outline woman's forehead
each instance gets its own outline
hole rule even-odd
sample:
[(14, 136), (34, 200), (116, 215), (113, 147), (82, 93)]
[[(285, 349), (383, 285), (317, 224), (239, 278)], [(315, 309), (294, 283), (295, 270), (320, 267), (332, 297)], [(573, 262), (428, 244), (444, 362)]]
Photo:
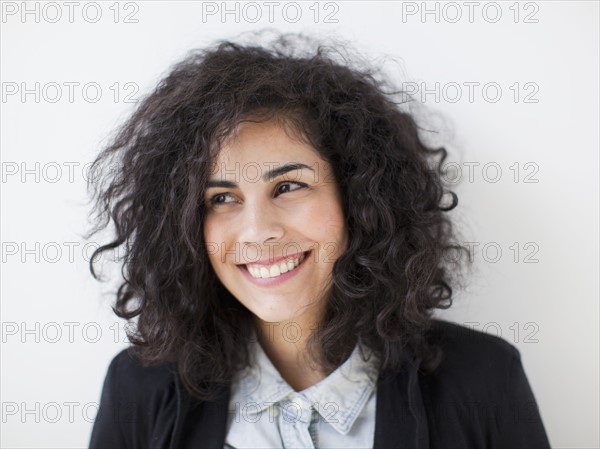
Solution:
[(292, 161), (307, 163), (315, 162), (321, 159), (319, 152), (306, 140), (293, 133), (278, 122), (271, 120), (263, 122), (242, 122), (236, 128), (235, 132), (222, 142), (215, 160), (221, 165), (234, 165), (238, 163), (281, 164)]
[(210, 180), (225, 180), (237, 183), (243, 181), (255, 183), (259, 181), (269, 182), (274, 178), (282, 175), (289, 180), (318, 183), (329, 175), (331, 170), (329, 163), (322, 158), (318, 151), (307, 142), (289, 135), (282, 127), (275, 123), (255, 123), (249, 122), (240, 127), (237, 134), (223, 144), (216, 159), (212, 164), (209, 176)]

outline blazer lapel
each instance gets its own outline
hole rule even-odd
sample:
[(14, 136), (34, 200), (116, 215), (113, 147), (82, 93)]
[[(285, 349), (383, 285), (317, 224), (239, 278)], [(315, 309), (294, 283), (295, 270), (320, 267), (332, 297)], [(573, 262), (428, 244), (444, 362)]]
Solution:
[(429, 447), (429, 435), (427, 419), (418, 380), (418, 368), (420, 359), (413, 361), (407, 361), (399, 372), (395, 373), (389, 372), (381, 373), (378, 380), (376, 410), (376, 418), (374, 444), (374, 449), (395, 448), (417, 448), (421, 449)]
[(219, 396), (215, 401), (200, 401), (191, 395), (181, 383), (179, 378), (176, 374), (177, 381), (178, 410), (169, 449), (182, 449), (186, 448), (195, 449), (200, 447), (210, 449), (223, 449), (226, 436), (227, 415), (230, 391), (230, 386), (223, 387)]

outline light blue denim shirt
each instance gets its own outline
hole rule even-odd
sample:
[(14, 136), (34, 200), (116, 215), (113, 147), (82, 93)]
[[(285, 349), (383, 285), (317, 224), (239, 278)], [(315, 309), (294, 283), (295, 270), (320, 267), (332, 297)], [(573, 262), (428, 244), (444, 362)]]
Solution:
[[(339, 367), (322, 381), (298, 393), (283, 379), (258, 342), (254, 341), (250, 346), (256, 363), (242, 371), (231, 386), (225, 445), (225, 449), (258, 448), (372, 448), (374, 439), (376, 400), (376, 391), (378, 372), (375, 355), (365, 346), (358, 343), (349, 358)], [(361, 347), (368, 360), (364, 361), (359, 353)]]

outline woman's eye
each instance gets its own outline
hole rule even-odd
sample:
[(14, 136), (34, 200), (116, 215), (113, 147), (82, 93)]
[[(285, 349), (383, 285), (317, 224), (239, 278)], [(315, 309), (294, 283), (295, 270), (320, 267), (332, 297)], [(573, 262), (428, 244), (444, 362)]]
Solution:
[(224, 199), (228, 198), (230, 194), (226, 193), (222, 193), (214, 195), (210, 198), (209, 203), (212, 206), (216, 206), (227, 203)]
[[(281, 193), (286, 193), (292, 191), (298, 190), (306, 187), (307, 185), (303, 183), (295, 182), (283, 182), (278, 185), (276, 191), (279, 195)], [(293, 185), (300, 186), (296, 188), (291, 188), (289, 187)]]
[[(303, 183), (297, 182), (288, 182), (281, 182), (276, 188), (276, 196), (280, 195), (279, 194), (291, 192), (305, 188), (307, 185)], [(233, 198), (230, 193), (220, 193), (211, 197), (208, 201), (210, 207), (219, 207), (219, 206), (235, 202)], [(228, 197), (232, 200), (227, 201)]]

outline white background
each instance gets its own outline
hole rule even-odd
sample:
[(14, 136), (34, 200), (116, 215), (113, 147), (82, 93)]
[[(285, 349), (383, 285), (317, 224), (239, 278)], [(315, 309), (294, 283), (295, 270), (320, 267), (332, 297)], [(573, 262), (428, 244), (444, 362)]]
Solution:
[[(347, 39), (376, 64), (383, 63), (397, 84), (410, 81), (431, 91), (423, 99), (428, 110), (440, 114), (438, 138), (463, 170), (457, 189), (460, 205), (454, 215), (467, 241), (478, 243), (474, 253), (475, 268), (468, 289), (458, 292), (453, 309), (438, 315), (460, 323), (477, 323), (476, 328), (500, 334), (519, 349), (553, 447), (599, 447), (598, 292), (598, 103), (599, 2), (554, 2), (477, 2), (470, 19), (468, 5), (428, 2), (339, 2), (298, 4), (302, 15), (292, 24), (298, 10), (281, 1), (270, 24), (268, 6), (259, 2), (263, 17), (251, 24), (257, 10), (238, 3), (239, 13), (203, 15), (202, 2), (140, 2), (125, 4), (76, 2), (71, 20), (67, 4), (26, 2), (26, 8), (40, 11), (22, 16), (22, 2), (3, 2), (1, 42), (2, 256), (1, 298), (2, 350), (1, 361), (2, 447), (86, 447), (107, 364), (124, 345), (122, 325), (110, 312), (111, 286), (94, 282), (88, 271), (81, 235), (87, 230), (86, 190), (83, 165), (91, 161), (113, 129), (136, 105), (123, 99), (137, 85), (136, 99), (149, 91), (171, 66), (191, 49), (249, 30), (265, 27)], [(466, 83), (479, 83), (470, 102)], [(38, 94), (21, 95), (23, 89), (34, 89), (39, 82)], [(463, 88), (462, 97), (456, 102), (456, 83)], [(103, 90), (95, 103), (94, 83)], [(62, 97), (55, 103), (57, 92), (55, 83), (62, 87)], [(69, 99), (68, 83), (75, 83), (73, 97)], [(501, 87), (501, 96), (494, 102), (495, 86)], [(425, 7), (440, 14), (420, 15)], [(495, 166), (503, 170), (495, 183)], [(103, 15), (94, 23), (98, 7)], [(482, 85), (492, 85), (483, 96)], [(498, 247), (503, 253), (494, 264)], [(471, 180), (467, 168), (474, 165)]]

